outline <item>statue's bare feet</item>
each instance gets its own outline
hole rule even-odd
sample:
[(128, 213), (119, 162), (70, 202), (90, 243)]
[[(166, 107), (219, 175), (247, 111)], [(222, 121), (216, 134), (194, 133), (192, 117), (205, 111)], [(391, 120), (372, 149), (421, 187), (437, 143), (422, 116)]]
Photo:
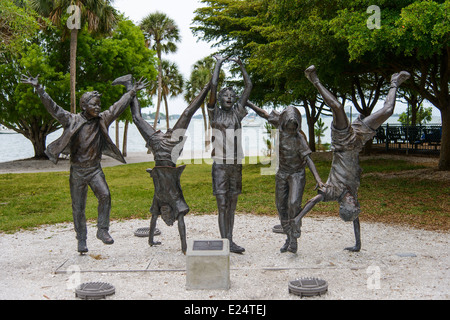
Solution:
[(124, 85), (127, 90), (131, 90), (133, 87), (134, 83), (133, 78), (131, 74), (127, 74), (129, 75), (122, 76), (116, 79), (112, 82), (112, 85)]
[(410, 73), (405, 71), (401, 71), (401, 72), (393, 74), (391, 78), (391, 85), (395, 87), (399, 87), (400, 85), (411, 77)]
[(305, 74), (307, 78), (310, 82), (314, 84), (320, 81), (317, 75), (315, 66), (313, 65), (312, 65), (305, 70)]

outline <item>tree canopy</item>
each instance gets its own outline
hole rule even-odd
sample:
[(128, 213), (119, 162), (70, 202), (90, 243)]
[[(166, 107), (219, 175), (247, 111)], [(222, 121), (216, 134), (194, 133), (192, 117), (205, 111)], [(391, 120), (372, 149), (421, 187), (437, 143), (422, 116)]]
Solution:
[[(63, 108), (70, 111), (70, 88), (69, 57), (70, 39), (61, 41), (61, 35), (64, 31), (50, 24), (43, 30), (35, 29), (34, 33), (24, 37), (24, 46), (17, 48), (17, 53), (5, 52), (0, 52), (0, 123), (22, 134), (32, 142), (35, 150), (35, 158), (45, 157), (44, 153), (46, 136), (59, 128), (59, 124), (48, 114), (32, 87), (20, 83), (20, 74), (28, 72), (34, 76), (40, 74), (40, 81), (53, 99)], [(156, 62), (155, 53), (146, 47), (143, 32), (129, 20), (121, 17), (111, 36), (105, 37), (93, 37), (85, 28), (80, 30), (78, 42), (78, 58), (77, 71), (79, 75), (77, 98), (79, 99), (84, 92), (95, 90), (102, 93), (102, 107), (107, 108), (120, 98), (126, 89), (120, 86), (111, 86), (112, 81), (116, 78), (131, 73), (136, 78), (145, 77), (150, 81), (156, 78)], [(152, 101), (140, 93), (140, 99), (142, 106), (148, 106)], [(131, 120), (131, 115), (128, 111), (123, 115)]]
[(22, 49), (27, 38), (34, 36), (33, 35), (41, 26), (37, 18), (38, 16), (34, 11), (30, 9), (27, 3), (25, 3), (21, 6), (16, 5), (17, 1), (9, 0), (2, 0), (0, 7), (0, 52), (4, 53), (6, 52), (16, 54)]
[[(196, 11), (192, 32), (204, 40), (214, 42), (220, 52), (239, 56), (246, 61), (254, 86), (251, 99), (269, 105), (301, 105), (312, 120), (307, 122), (311, 128), (317, 120), (322, 103), (311, 84), (305, 79), (303, 71), (311, 64), (316, 64), (321, 81), (344, 101), (351, 100), (360, 113), (367, 115), (371, 113), (378, 99), (382, 98), (389, 85), (390, 75), (403, 70), (409, 71), (413, 76), (403, 87), (419, 94), (441, 111), (443, 129), (439, 169), (450, 170), (450, 121), (449, 70), (450, 0), (435, 1), (383, 0), (374, 1), (362, 0), (321, 1), (317, 0), (203, 0), (204, 6)], [(377, 8), (379, 16), (374, 28), (372, 8)]]

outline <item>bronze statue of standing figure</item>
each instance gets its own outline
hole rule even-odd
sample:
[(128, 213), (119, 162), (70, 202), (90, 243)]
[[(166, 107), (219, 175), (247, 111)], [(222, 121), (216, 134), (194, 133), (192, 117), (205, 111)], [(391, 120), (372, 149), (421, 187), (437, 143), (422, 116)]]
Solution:
[(279, 130), (278, 153), (278, 161), (279, 165), (276, 175), (276, 190), (275, 201), (283, 232), (287, 237), (285, 244), (281, 247), (280, 251), (296, 253), (298, 247), (297, 240), (300, 236), (300, 223), (296, 224), (294, 220), (297, 214), (301, 211), (303, 195), (306, 182), (306, 176), (305, 167), (308, 166), (317, 183), (318, 187), (323, 187), (324, 185), (310, 156), (311, 151), (304, 135), (301, 129), (301, 115), (298, 109), (290, 105), (280, 113), (274, 110), (270, 114), (248, 101), (247, 105)]
[(136, 95), (137, 91), (146, 87), (149, 83), (140, 81), (130, 88), (128, 92), (123, 95), (121, 99), (108, 109), (101, 113), (101, 95), (97, 91), (84, 93), (80, 100), (80, 106), (83, 111), (79, 114), (72, 114), (57, 105), (38, 82), (39, 75), (34, 78), (30, 76), (22, 75), (22, 82), (33, 85), (47, 111), (61, 124), (64, 130), (60, 138), (49, 145), (45, 152), (49, 159), (56, 164), (61, 153), (70, 155), (70, 188), (75, 232), (78, 243), (78, 252), (83, 253), (88, 252), (87, 243), (87, 229), (85, 212), (88, 186), (91, 188), (98, 200), (97, 238), (101, 240), (106, 244), (113, 244), (114, 241), (109, 232), (111, 205), (111, 195), (101, 167), (102, 154), (107, 155), (123, 163), (127, 163), (120, 151), (111, 140), (108, 134), (108, 128), (122, 113)]
[(311, 66), (304, 71), (307, 79), (315, 86), (322, 96), (326, 104), (332, 109), (333, 119), (331, 131), (333, 158), (331, 168), (326, 185), (318, 190), (318, 195), (308, 201), (302, 211), (295, 219), (297, 224), (300, 224), (302, 218), (320, 201), (336, 201), (340, 204), (339, 215), (345, 221), (352, 221), (356, 240), (355, 246), (344, 249), (356, 252), (361, 250), (361, 241), (359, 215), (360, 207), (357, 194), (362, 170), (359, 164), (359, 154), (367, 141), (372, 140), (376, 133), (376, 129), (380, 126), (393, 114), (398, 87), (405, 81), (410, 78), (410, 74), (405, 71), (392, 75), (390, 89), (382, 109), (364, 118), (360, 116), (350, 124), (343, 106), (321, 83), (317, 75), (315, 66)]
[[(227, 59), (222, 57), (216, 56), (217, 61), (211, 82), (211, 92), (209, 101), (207, 105), (208, 113), (212, 131), (212, 143), (213, 149), (211, 155), (214, 161), (212, 167), (212, 175), (213, 193), (216, 198), (218, 209), (218, 217), (219, 229), (221, 237), (229, 239), (230, 247), (230, 251), (236, 253), (243, 253), (245, 249), (233, 242), (233, 234), (235, 210), (237, 205), (238, 197), (242, 190), (242, 161), (244, 158), (242, 144), (242, 128), (241, 121), (247, 114), (245, 107), (250, 95), (252, 88), (252, 83), (242, 62), (238, 59)], [(240, 98), (238, 98), (232, 87), (223, 88), (217, 96), (217, 90), (221, 66), (226, 59), (238, 63), (243, 74), (245, 88)]]

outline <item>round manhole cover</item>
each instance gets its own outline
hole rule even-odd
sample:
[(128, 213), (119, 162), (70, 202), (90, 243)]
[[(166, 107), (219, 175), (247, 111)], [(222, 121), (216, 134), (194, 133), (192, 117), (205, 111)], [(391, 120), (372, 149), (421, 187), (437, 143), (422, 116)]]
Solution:
[[(141, 227), (143, 228), (139, 228), (134, 231), (134, 235), (138, 237), (149, 237), (150, 229), (149, 227)], [(155, 230), (154, 235), (156, 236), (161, 234), (160, 230), (157, 228), (155, 228)]]
[(75, 296), (79, 298), (88, 300), (89, 299), (101, 299), (106, 297), (115, 293), (115, 287), (110, 284), (102, 282), (91, 282), (87, 283), (84, 283), (77, 287), (75, 291)]
[(327, 292), (328, 288), (328, 283), (324, 280), (316, 278), (300, 278), (302, 279), (297, 279), (293, 281), (289, 282), (289, 292), (301, 296), (310, 296), (321, 295)]

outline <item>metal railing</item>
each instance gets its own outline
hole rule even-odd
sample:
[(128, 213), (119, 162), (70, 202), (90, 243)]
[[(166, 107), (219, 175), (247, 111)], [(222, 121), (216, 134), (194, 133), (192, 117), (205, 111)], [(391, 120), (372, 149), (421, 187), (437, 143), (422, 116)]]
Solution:
[(440, 153), (441, 140), (442, 134), (442, 126), (436, 124), (416, 126), (395, 125), (391, 124), (385, 124), (378, 128), (373, 141), (374, 146), (385, 148), (386, 151), (393, 150), (404, 150), (413, 153), (415, 152), (420, 153)]

